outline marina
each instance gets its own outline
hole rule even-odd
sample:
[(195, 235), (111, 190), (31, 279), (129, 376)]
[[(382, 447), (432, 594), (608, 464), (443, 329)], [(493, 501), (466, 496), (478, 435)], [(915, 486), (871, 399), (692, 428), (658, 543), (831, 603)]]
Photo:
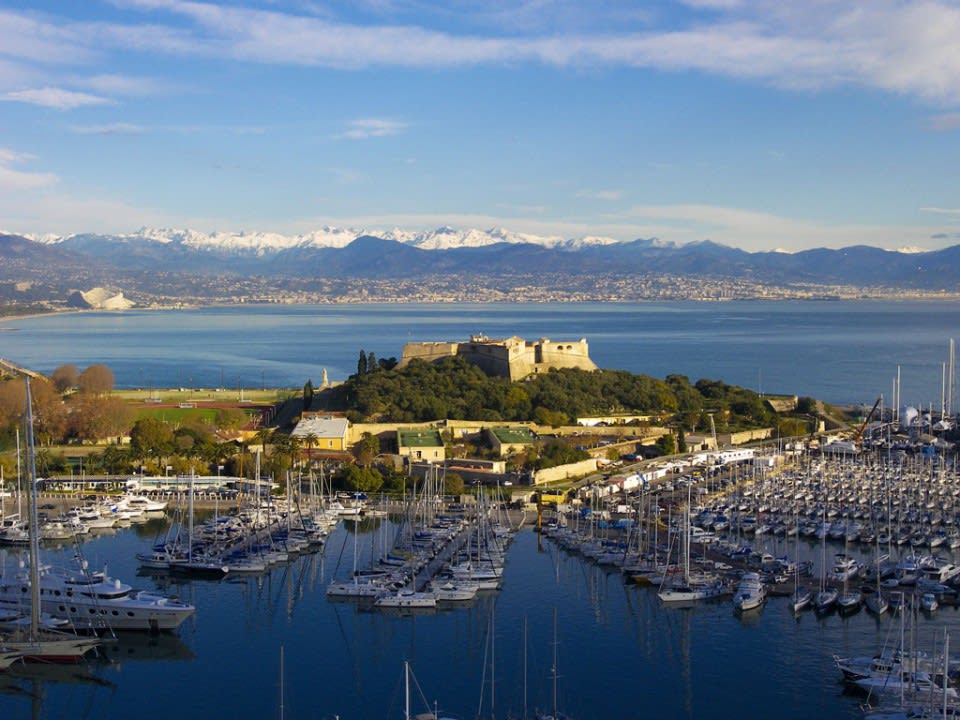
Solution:
[[(891, 542), (880, 566), (896, 568), (897, 586), (870, 584), (869, 569), (878, 565), (874, 527), (911, 523), (911, 536), (931, 521), (912, 512), (921, 495), (915, 475), (930, 478), (928, 465), (900, 463), (888, 479), (881, 459), (811, 456), (802, 457), (775, 476), (748, 474), (688, 515), (671, 513), (660, 528), (665, 552), (685, 526), (702, 528), (690, 545), (690, 576), (713, 574), (723, 591), (689, 602), (663, 602), (653, 584), (636, 584), (627, 571), (643, 558), (631, 556), (639, 524), (604, 527), (580, 513), (568, 516), (568, 528), (585, 519), (560, 547), (555, 531), (538, 534), (529, 520), (505, 549), (500, 590), (475, 590), (471, 599), (426, 604), (421, 598), (448, 582), (416, 583), (360, 601), (329, 597), (329, 587), (370, 573), (384, 557), (385, 540), (409, 536), (403, 514), (337, 519), (319, 552), (303, 553), (261, 572), (203, 579), (138, 570), (136, 558), (175, 523), (172, 513), (144, 523), (84, 536), (83, 554), (97, 564), (107, 556), (120, 577), (131, 576), (198, 608), (176, 632), (158, 635), (121, 632), (83, 672), (96, 679), (77, 685), (46, 678), (39, 716), (56, 718), (81, 693), (93, 706), (134, 709), (140, 690), (160, 665), (169, 681), (198, 670), (243, 697), (242, 705), (269, 714), (278, 693), (273, 668), (280, 643), (285, 652), (285, 707), (289, 717), (403, 717), (402, 676), (395, 660), (411, 660), (421, 683), (447, 696), (431, 698), (445, 717), (473, 717), (480, 701), (491, 717), (517, 717), (522, 708), (552, 708), (554, 642), (559, 646), (559, 705), (572, 717), (603, 717), (630, 701), (637, 688), (660, 689), (652, 703), (657, 710), (691, 718), (727, 717), (717, 706), (750, 691), (764, 702), (781, 704), (780, 716), (859, 718), (868, 695), (846, 678), (835, 658), (873, 657), (902, 651), (899, 632), (904, 618), (913, 618), (913, 643), (935, 661), (945, 632), (960, 626), (951, 568), (958, 559), (948, 544), (926, 549)], [(806, 584), (856, 588), (867, 596), (867, 585), (892, 602), (900, 596), (899, 612), (793, 610), (790, 598), (800, 572)], [(36, 701), (22, 695), (31, 669), (15, 667), (3, 677), (10, 693), (0, 695), (0, 706), (14, 714)], [(950, 494), (952, 467), (938, 470), (943, 482), (923, 488), (923, 497), (944, 486), (937, 502), (941, 529), (957, 521), (945, 499)], [(49, 561), (71, 558), (76, 548), (49, 543), (43, 551)], [(840, 522), (861, 527), (866, 543), (828, 530)], [(214, 710), (206, 694), (185, 682), (185, 698)], [(439, 543), (445, 568), (467, 545)], [(137, 652), (152, 662), (124, 662), (125, 643), (135, 643)], [(758, 689), (746, 669), (762, 664), (767, 681)], [(911, 558), (928, 571), (911, 580), (905, 575)], [(930, 562), (920, 562), (920, 555), (939, 556), (937, 589)], [(926, 593), (942, 601), (935, 610), (921, 607)], [(838, 568), (857, 567), (857, 575), (833, 575)], [(686, 495), (658, 495), (663, 506)], [(140, 708), (142, 717), (159, 717), (162, 713)], [(583, 694), (584, 687), (600, 688), (595, 697)], [(213, 519), (208, 511), (197, 523), (202, 527)], [(524, 661), (531, 680), (524, 694)], [(884, 480), (873, 494), (874, 476)], [(624, 689), (624, 675), (637, 679)], [(554, 641), (553, 612), (559, 617)], [(923, 669), (934, 682), (936, 670)]]
[[(346, 507), (332, 519), (322, 543), (311, 550), (246, 559), (214, 577), (153, 567), (142, 562), (177, 535), (185, 545), (183, 505), (83, 533), (75, 544), (68, 526), (42, 540), (43, 566), (75, 569), (79, 547), (89, 572), (120, 579), (121, 590), (165, 597), (195, 609), (174, 631), (104, 633), (97, 657), (66, 671), (15, 662), (0, 677), (0, 710), (9, 716), (62, 717), (72, 714), (158, 718), (177, 712), (270, 717), (283, 705), (285, 717), (369, 719), (404, 716), (404, 662), (408, 660), (427, 698), (410, 697), (418, 713), (436, 710), (444, 717), (518, 718), (560, 710), (570, 718), (620, 717), (641, 712), (687, 718), (724, 718), (745, 699), (784, 718), (862, 718), (867, 694), (850, 686), (834, 658), (872, 658), (896, 651), (907, 617), (913, 646), (934, 659), (960, 623), (951, 575), (958, 558), (955, 469), (948, 455), (894, 446), (857, 453), (807, 453), (770, 468), (748, 462), (697, 481), (698, 494), (673, 475), (670, 489), (628, 499), (629, 512), (605, 519), (598, 499), (582, 498), (592, 512), (566, 515), (567, 546), (552, 531), (537, 534), (534, 514), (498, 521), (520, 529), (496, 551), (503, 564), (486, 579), (457, 577), (457, 558), (490, 552), (468, 544), (476, 526), (426, 538), (396, 504), (365, 516)], [(939, 404), (945, 341), (957, 311), (932, 304), (757, 304), (644, 307), (597, 307), (607, 325), (588, 307), (461, 307), (442, 310), (373, 307), (335, 310), (358, 323), (359, 335), (345, 340), (339, 315), (335, 337), (313, 332), (344, 365), (355, 360), (358, 342), (381, 351), (371, 340), (420, 323), (462, 337), (464, 321), (492, 332), (498, 321), (521, 335), (528, 327), (569, 337), (581, 320), (598, 364), (663, 375), (673, 370), (758, 385), (835, 399), (872, 402), (903, 362), (903, 400), (924, 407)], [(317, 309), (271, 309), (234, 317), (245, 326), (261, 325), (268, 351), (221, 356), (227, 373), (284, 370), (294, 387), (317, 371), (318, 348), (283, 340), (284, 328), (326, 327)], [(129, 336), (138, 358), (116, 361), (118, 383), (137, 388), (163, 377), (189, 377), (162, 348), (177, 346), (157, 322), (184, 326), (184, 315), (140, 314), (146, 334)], [(360, 599), (330, 595), (330, 587), (358, 585), (387, 566), (412, 560), (396, 547), (404, 536), (436, 553), (401, 584)], [(61, 317), (11, 333), (46, 353), (52, 364), (85, 360), (48, 355), (51, 348), (63, 348)], [(691, 584), (710, 582), (712, 597), (665, 603), (658, 595), (677, 574)], [(117, 322), (114, 314), (79, 315), (71, 347), (80, 353), (101, 322)], [(193, 512), (194, 531), (226, 534), (226, 506), (214, 509)], [(860, 596), (859, 605), (816, 612), (812, 606), (820, 590)], [(5, 548), (5, 581), (15, 578), (25, 546), (15, 540)], [(753, 607), (737, 607), (733, 598), (753, 584), (757, 574), (765, 597)], [(231, 313), (198, 312), (205, 333), (222, 324), (229, 334)], [(275, 545), (287, 503), (275, 498), (273, 529), (256, 537)], [(821, 364), (800, 361), (796, 337), (814, 349), (830, 347)], [(161, 688), (176, 688), (174, 705), (143, 703)], [(309, 365), (290, 355), (271, 357), (277, 348), (303, 348), (314, 357)], [(71, 523), (93, 520), (94, 509), (78, 503)], [(98, 344), (93, 362), (113, 363)], [(824, 314), (798, 330), (814, 307)], [(16, 351), (17, 361), (32, 367), (38, 363)], [(936, 681), (936, 668), (919, 668)], [(745, 351), (757, 362), (743, 366)]]

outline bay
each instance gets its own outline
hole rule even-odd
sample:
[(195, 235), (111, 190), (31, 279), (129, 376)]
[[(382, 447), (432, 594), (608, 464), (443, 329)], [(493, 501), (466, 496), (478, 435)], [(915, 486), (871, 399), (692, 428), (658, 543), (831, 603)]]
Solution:
[(662, 378), (671, 373), (720, 380), (762, 392), (810, 395), (838, 403), (872, 403), (880, 393), (889, 400), (899, 366), (901, 375), (901, 404), (940, 407), (943, 365), (948, 361), (948, 343), (960, 327), (960, 305), (946, 301), (859, 301), (778, 301), (639, 303), (252, 305), (176, 310), (78, 313), (0, 320), (0, 356), (45, 373), (67, 362), (82, 368), (100, 362), (113, 368), (119, 387), (179, 387), (202, 388), (300, 387), (309, 379), (318, 385), (324, 367), (334, 383), (354, 372), (360, 348), (382, 357), (400, 357), (406, 341), (465, 340), (474, 335), (588, 339), (592, 358), (600, 367), (627, 370)]

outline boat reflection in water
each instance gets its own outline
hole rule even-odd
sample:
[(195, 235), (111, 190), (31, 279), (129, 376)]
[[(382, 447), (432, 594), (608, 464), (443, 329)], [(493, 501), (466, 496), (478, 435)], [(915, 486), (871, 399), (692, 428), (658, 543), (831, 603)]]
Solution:
[(131, 661), (189, 661), (195, 658), (194, 652), (176, 634), (164, 633), (156, 634), (131, 632), (118, 634), (116, 641), (105, 643), (101, 650), (101, 654), (112, 664), (118, 666)]

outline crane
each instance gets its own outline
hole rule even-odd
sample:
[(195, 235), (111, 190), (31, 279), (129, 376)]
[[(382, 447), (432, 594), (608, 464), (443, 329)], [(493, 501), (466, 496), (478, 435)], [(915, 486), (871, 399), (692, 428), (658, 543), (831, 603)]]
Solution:
[(871, 410), (853, 437), (853, 441), (854, 445), (859, 447), (862, 437), (862, 435), (877, 409), (882, 399), (882, 396), (878, 397)]

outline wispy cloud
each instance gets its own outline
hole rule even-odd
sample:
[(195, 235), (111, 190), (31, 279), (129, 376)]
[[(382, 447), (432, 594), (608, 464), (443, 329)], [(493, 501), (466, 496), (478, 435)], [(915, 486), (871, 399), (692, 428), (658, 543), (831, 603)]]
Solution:
[(336, 137), (358, 140), (395, 135), (406, 129), (409, 125), (399, 121), (381, 118), (354, 119), (350, 124), (350, 128)]
[(51, 173), (35, 173), (23, 172), (15, 169), (11, 166), (35, 159), (32, 155), (17, 152), (7, 148), (0, 147), (0, 189), (9, 190), (30, 190), (49, 186), (58, 182), (59, 178)]
[(582, 190), (576, 194), (577, 197), (589, 199), (608, 201), (613, 201), (620, 200), (623, 196), (622, 192), (614, 190), (602, 190), (598, 191), (592, 190)]
[(945, 113), (931, 117), (928, 123), (928, 129), (939, 132), (945, 132), (960, 129), (960, 113)]
[(960, 208), (951, 208), (929, 207), (921, 207), (920, 210), (924, 212), (947, 215), (960, 215)]
[(893, 249), (908, 243), (920, 246), (929, 245), (930, 235), (935, 231), (929, 227), (874, 226), (851, 224), (828, 224), (794, 219), (748, 209), (696, 204), (679, 204), (675, 205), (647, 205), (635, 206), (615, 218), (621, 223), (629, 223), (637, 230), (636, 237), (658, 237), (682, 243), (708, 239), (724, 244), (749, 250), (763, 250), (776, 247), (791, 251), (815, 247), (841, 247), (864, 244)]
[(177, 88), (170, 83), (155, 78), (131, 76), (112, 74), (99, 74), (91, 76), (76, 78), (74, 84), (90, 89), (105, 95), (137, 97), (154, 95), (172, 92)]
[(85, 106), (111, 104), (113, 102), (107, 98), (53, 87), (7, 92), (0, 96), (0, 100), (19, 102), (53, 108), (59, 110), (70, 110)]
[(138, 135), (142, 134), (146, 131), (142, 126), (133, 124), (119, 122), (110, 124), (100, 125), (74, 126), (71, 128), (73, 132), (82, 135)]
[[(945, 0), (911, 3), (891, 0), (857, 3), (835, 0), (773, 2), (769, 0), (686, 0), (687, 13), (626, 17), (621, 3), (603, 3), (590, 11), (596, 22), (557, 29), (548, 12), (528, 13), (548, 17), (510, 32), (475, 33), (466, 29), (480, 25), (473, 18), (491, 13), (482, 3), (461, 3), (464, 19), (456, 21), (416, 3), (418, 24), (360, 24), (338, 21), (331, 11), (309, 14), (183, 0), (113, 0), (121, 10), (149, 11), (150, 23), (126, 22), (76, 22), (51, 16), (0, 11), (0, 31), (6, 56), (44, 63), (88, 62), (112, 47), (145, 53), (208, 57), (259, 63), (348, 68), (395, 67), (454, 67), (463, 65), (534, 63), (563, 67), (622, 66), (684, 72), (695, 71), (805, 90), (857, 85), (917, 97), (936, 104), (960, 102), (960, 55), (955, 48), (960, 32), (960, 7)], [(537, 10), (538, 1), (522, 3), (522, 9)], [(569, 9), (574, 5), (553, 3), (550, 10)], [(630, 18), (615, 25), (601, 20)], [(180, 18), (161, 25), (164, 15)], [(508, 12), (511, 8), (501, 3), (496, 12)], [(443, 30), (427, 26), (432, 20)]]

